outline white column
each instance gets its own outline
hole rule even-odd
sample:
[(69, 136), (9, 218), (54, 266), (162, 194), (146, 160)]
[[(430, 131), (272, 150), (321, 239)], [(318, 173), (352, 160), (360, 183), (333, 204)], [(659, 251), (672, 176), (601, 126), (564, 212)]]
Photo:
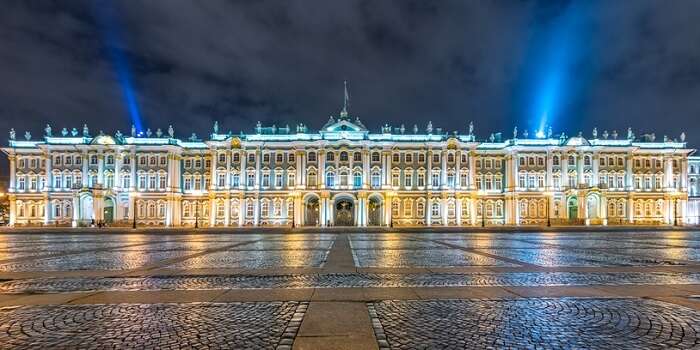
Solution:
[(52, 161), (50, 153), (50, 152), (47, 148), (47, 153), (44, 158), (46, 163), (45, 170), (46, 174), (45, 175), (45, 184), (43, 191), (50, 192), (52, 191), (53, 184), (52, 169)]
[(137, 164), (136, 153), (135, 149), (132, 149), (130, 155), (130, 170), (131, 176), (130, 187), (129, 191), (133, 193), (136, 189), (136, 185), (138, 180), (137, 178), (136, 165)]
[[(553, 189), (553, 173), (552, 156), (551, 151), (547, 151), (546, 162), (546, 187), (549, 192)], [(560, 163), (561, 165), (561, 160)]]
[(663, 160), (664, 162), (664, 186), (667, 192), (673, 190), (673, 162), (671, 157), (667, 156), (665, 156)]
[[(468, 156), (469, 166), (469, 170), (468, 168), (469, 174), (469, 180), (468, 178), (469, 184), (469, 189), (471, 190), (475, 190), (475, 154), (471, 152)], [(474, 216), (474, 214), (471, 215)]]
[[(116, 188), (121, 188), (121, 184), (120, 173), (122, 162), (122, 156), (121, 152), (117, 150), (114, 155), (114, 180), (113, 187)], [(119, 207), (116, 202), (115, 204), (115, 210)]]
[(217, 173), (218, 163), (218, 156), (215, 148), (210, 151), (211, 162), (210, 175), (210, 188), (207, 190), (211, 190), (218, 189)]
[(243, 226), (245, 222), (246, 212), (246, 199), (244, 198), (240, 198), (239, 203), (239, 213), (238, 226), (241, 227)]
[(634, 190), (633, 175), (633, 157), (631, 153), (625, 158), (626, 162), (626, 172), (625, 176), (626, 186), (627, 191), (631, 191), (630, 192)]
[(592, 181), (593, 186), (599, 186), (599, 160), (600, 158), (598, 153), (594, 153), (592, 156), (592, 162), (593, 166), (592, 173), (593, 178)]
[(85, 150), (82, 155), (82, 178), (81, 183), (82, 181), (82, 187), (87, 187), (88, 185), (88, 166), (89, 158), (87, 154), (87, 151)]
[[(231, 152), (227, 150), (225, 152), (226, 165), (225, 166), (225, 187), (226, 191), (230, 191), (231, 189)], [(227, 224), (226, 224), (228, 227), (228, 219), (230, 215), (231, 214), (228, 210), (226, 216), (227, 220)], [(230, 203), (226, 205), (229, 207)]]
[(432, 224), (432, 199), (429, 195), (426, 202), (426, 214), (425, 212), (426, 218), (426, 224), (427, 226), (431, 226)]
[[(241, 155), (240, 165), (239, 190), (241, 190), (242, 191), (246, 189), (248, 173), (247, 170), (247, 159), (248, 153), (243, 150), (244, 151), (240, 152)], [(240, 218), (240, 213), (239, 216)]]
[(98, 171), (97, 169), (98, 175), (98, 184), (103, 185), (104, 185), (104, 153), (100, 152), (98, 155)]
[(462, 224), (462, 200), (459, 198), (455, 198), (455, 210), (456, 222), (457, 226), (461, 226)]
[[(455, 165), (455, 189), (460, 190), (461, 188), (460, 179), (461, 181), (461, 157), (462, 151), (460, 150), (455, 152), (455, 158), (456, 156)], [(456, 216), (459, 217), (459, 215)]]
[[(228, 227), (230, 224), (230, 198), (226, 198), (224, 204), (224, 212), (225, 210), (224, 219), (224, 226)], [(228, 183), (227, 186), (228, 188)]]
[(427, 160), (426, 179), (426, 187), (428, 190), (432, 189), (432, 150), (429, 149), (426, 153), (427, 153)]
[[(370, 155), (368, 151), (366, 150), (362, 150), (363, 173), (363, 184), (362, 188), (364, 189), (368, 189), (370, 184)], [(366, 226), (366, 219), (364, 222)], [(366, 205), (366, 200), (365, 203)]]
[[(317, 174), (318, 178), (317, 179), (317, 184), (321, 189), (325, 189), (325, 171), (326, 173), (325, 164), (325, 158), (326, 156), (324, 151), (323, 150), (319, 150), (318, 152), (318, 156), (317, 161), (318, 159), (319, 168)], [(322, 223), (325, 225), (325, 222)]]
[(443, 189), (447, 188), (447, 151), (442, 149), (441, 154), (441, 167), (440, 188), (444, 188)]

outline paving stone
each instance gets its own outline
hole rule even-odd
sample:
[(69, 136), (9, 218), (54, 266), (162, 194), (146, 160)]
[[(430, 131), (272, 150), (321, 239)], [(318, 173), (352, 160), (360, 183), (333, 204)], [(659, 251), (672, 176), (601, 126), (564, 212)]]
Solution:
[(0, 343), (4, 349), (63, 348), (167, 348), (180, 349), (196, 347), (274, 349), (279, 345), (292, 344), (296, 333), (286, 331), (287, 324), (303, 302), (256, 302), (252, 303), (200, 303), (178, 304), (136, 304), (21, 307), (0, 309)]
[(700, 345), (700, 312), (680, 306), (654, 300), (630, 299), (559, 298), (555, 299), (483, 300), (384, 301), (367, 304), (370, 315), (377, 314), (373, 319), (374, 333), (386, 335), (386, 341), (378, 340), (379, 349), (393, 349), (416, 348), (426, 349), (501, 348), (563, 348), (600, 349), (604, 348), (627, 349), (658, 348), (697, 349)]

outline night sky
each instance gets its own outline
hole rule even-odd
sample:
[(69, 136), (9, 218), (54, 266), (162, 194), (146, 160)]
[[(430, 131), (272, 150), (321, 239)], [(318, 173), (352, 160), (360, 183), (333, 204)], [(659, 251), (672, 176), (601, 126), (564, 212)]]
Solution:
[(499, 131), (510, 138), (514, 126), (531, 133), (546, 121), (557, 132), (590, 135), (593, 128), (623, 131), (631, 125), (637, 134), (651, 132), (676, 138), (685, 130), (690, 144), (697, 147), (700, 135), (700, 0), (649, 1), (641, 0), (561, 2), (547, 1), (328, 1), (80, 1), (5, 1), (0, 14), (0, 130), (5, 134), (13, 126), (19, 138), (29, 129), (36, 139), (49, 121), (55, 132), (87, 123), (92, 131), (127, 132), (137, 114), (146, 130), (174, 126), (177, 136), (185, 138), (195, 131), (200, 137), (210, 132), (213, 121), (218, 120), (223, 131), (251, 132), (257, 121), (280, 126), (302, 122), (316, 130), (332, 115), (337, 115), (342, 105), (344, 80), (348, 81), (351, 98), (350, 114), (359, 117), (375, 133), (383, 124), (425, 127), (429, 120), (448, 131), (466, 132), (469, 121), (474, 121), (477, 138)]

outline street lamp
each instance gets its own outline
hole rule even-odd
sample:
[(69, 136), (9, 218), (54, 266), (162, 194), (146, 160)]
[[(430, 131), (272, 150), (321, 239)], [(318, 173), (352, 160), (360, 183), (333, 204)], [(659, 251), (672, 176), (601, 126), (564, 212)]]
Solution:
[(482, 221), (482, 227), (485, 227), (485, 214), (486, 214), (483, 202), (484, 202), (482, 198), (480, 201), (480, 202)]
[(674, 226), (677, 226), (678, 224), (677, 206), (678, 200), (677, 198), (674, 198), (673, 215), (674, 213)]
[(198, 228), (199, 210), (199, 201), (195, 201), (195, 214), (196, 212), (195, 219), (195, 224), (194, 228), (196, 229)]

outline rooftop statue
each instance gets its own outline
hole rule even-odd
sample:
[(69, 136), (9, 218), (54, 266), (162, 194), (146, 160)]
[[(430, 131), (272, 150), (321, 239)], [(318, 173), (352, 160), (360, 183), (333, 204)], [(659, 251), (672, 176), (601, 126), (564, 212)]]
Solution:
[(427, 125), (427, 126), (426, 130), (428, 134), (432, 134), (433, 130), (433, 128), (432, 121), (429, 121)]
[(633, 140), (634, 138), (634, 133), (632, 132), (632, 128), (630, 127), (628, 127), (627, 134), (627, 139)]
[(68, 132), (67, 128), (64, 127), (61, 132), (61, 134), (64, 138), (65, 137), (67, 136), (69, 132)]
[(169, 125), (168, 130), (168, 134), (170, 138), (173, 138), (174, 136), (174, 130), (172, 126), (173, 125)]
[(417, 134), (419, 130), (417, 124), (414, 124), (413, 130), (414, 134)]
[(189, 140), (194, 142), (195, 141), (197, 140), (197, 137), (195, 133), (192, 133), (189, 139)]
[(528, 138), (529, 134), (528, 130), (527, 129), (523, 132), (523, 136), (526, 140)]
[(618, 137), (618, 134), (616, 130), (613, 130), (612, 135), (614, 140), (615, 138), (615, 141)]
[(548, 126), (547, 133), (547, 138), (551, 138), (552, 136), (552, 127), (550, 126)]
[(219, 130), (219, 128), (218, 121), (215, 121), (213, 127), (213, 132), (214, 134), (218, 134)]
[(24, 135), (24, 136), (27, 141), (31, 140), (31, 133), (28, 131), (26, 131)]
[(10, 140), (15, 140), (16, 138), (16, 133), (14, 129), (15, 128), (11, 128), (9, 132), (9, 136)]
[(46, 126), (44, 130), (45, 130), (45, 136), (50, 137), (52, 136), (52, 129), (50, 125), (48, 124), (46, 124)]
[(89, 130), (87, 124), (84, 124), (83, 129), (83, 136), (85, 137), (89, 137)]
[(609, 135), (608, 130), (604, 130), (603, 134), (603, 138), (606, 139), (608, 139)]
[(73, 128), (72, 128), (71, 132), (71, 136), (75, 137), (78, 136), (78, 131), (75, 127)]
[(681, 132), (680, 136), (680, 140), (681, 142), (685, 142), (686, 138), (686, 134), (685, 132)]
[(474, 126), (473, 122), (470, 121), (468, 129), (468, 135), (473, 135), (474, 131)]
[(594, 127), (592, 133), (592, 135), (593, 139), (597, 139), (598, 138), (598, 134), (597, 127)]
[(152, 134), (151, 130), (149, 127), (146, 132), (147, 137), (150, 137)]
[(136, 137), (136, 130), (135, 125), (132, 124), (131, 129), (131, 135), (132, 137)]
[(161, 138), (163, 134), (162, 130), (160, 129), (162, 128), (157, 128), (156, 133), (156, 137)]
[(516, 139), (518, 138), (518, 129), (516, 125), (513, 130), (513, 138)]
[(115, 134), (115, 136), (117, 139), (121, 139), (123, 138), (123, 134), (119, 131), (121, 130), (117, 130)]

